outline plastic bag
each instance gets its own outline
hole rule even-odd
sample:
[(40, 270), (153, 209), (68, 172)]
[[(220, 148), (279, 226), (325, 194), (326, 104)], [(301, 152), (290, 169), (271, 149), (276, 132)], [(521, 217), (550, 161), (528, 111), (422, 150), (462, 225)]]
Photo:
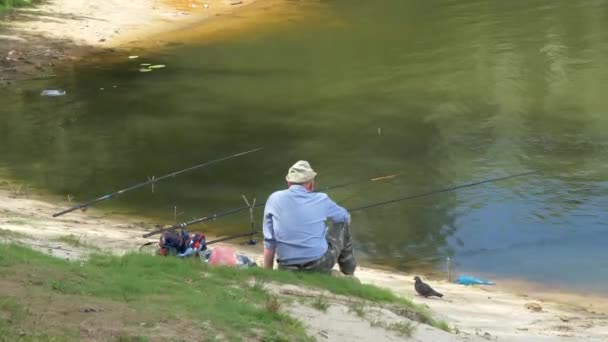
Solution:
[(217, 265), (235, 267), (239, 268), (256, 267), (257, 265), (255, 261), (249, 257), (245, 255), (237, 253), (233, 248), (227, 247), (217, 247), (211, 250), (207, 250), (199, 253), (202, 261), (210, 264), (211, 265)]

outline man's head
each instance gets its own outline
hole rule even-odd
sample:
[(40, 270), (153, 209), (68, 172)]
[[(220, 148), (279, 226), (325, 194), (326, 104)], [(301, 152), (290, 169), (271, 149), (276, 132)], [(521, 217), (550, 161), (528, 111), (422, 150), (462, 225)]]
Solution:
[(296, 184), (303, 186), (310, 191), (313, 191), (314, 187), (314, 179), (316, 174), (307, 161), (300, 160), (293, 165), (289, 170), (286, 179), (289, 185)]

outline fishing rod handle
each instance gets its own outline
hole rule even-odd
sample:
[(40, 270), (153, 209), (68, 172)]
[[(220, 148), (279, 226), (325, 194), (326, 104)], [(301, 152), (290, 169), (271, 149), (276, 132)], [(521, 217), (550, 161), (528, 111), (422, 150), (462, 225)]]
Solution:
[(82, 204), (75, 207), (72, 207), (68, 209), (66, 209), (60, 212), (53, 214), (52, 217), (57, 217), (73, 211), (86, 207), (86, 205)]

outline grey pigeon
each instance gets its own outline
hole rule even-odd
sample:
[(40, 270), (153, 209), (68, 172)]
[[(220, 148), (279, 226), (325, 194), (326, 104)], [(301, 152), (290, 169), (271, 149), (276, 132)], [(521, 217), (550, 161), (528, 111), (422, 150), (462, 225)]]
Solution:
[(423, 282), (422, 281), (417, 275), (414, 279), (415, 281), (415, 289), (418, 294), (426, 298), (432, 296), (443, 297), (443, 294), (440, 293), (436, 291), (427, 284)]

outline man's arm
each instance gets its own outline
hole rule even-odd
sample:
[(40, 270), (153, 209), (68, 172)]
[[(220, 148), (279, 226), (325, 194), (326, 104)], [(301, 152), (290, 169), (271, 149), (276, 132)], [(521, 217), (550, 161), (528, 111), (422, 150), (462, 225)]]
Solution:
[(350, 225), (351, 218), (350, 215), (346, 209), (338, 205), (334, 202), (328, 197), (325, 198), (327, 217), (329, 219), (335, 223), (346, 223)]
[(273, 268), (276, 248), (276, 242), (275, 238), (273, 225), (272, 204), (270, 198), (265, 206), (263, 224), (264, 246), (264, 251), (263, 264), (264, 268), (271, 269)]
[(275, 253), (275, 249), (269, 249), (265, 247), (264, 249), (263, 266), (264, 268), (269, 269), (273, 269), (274, 265)]

